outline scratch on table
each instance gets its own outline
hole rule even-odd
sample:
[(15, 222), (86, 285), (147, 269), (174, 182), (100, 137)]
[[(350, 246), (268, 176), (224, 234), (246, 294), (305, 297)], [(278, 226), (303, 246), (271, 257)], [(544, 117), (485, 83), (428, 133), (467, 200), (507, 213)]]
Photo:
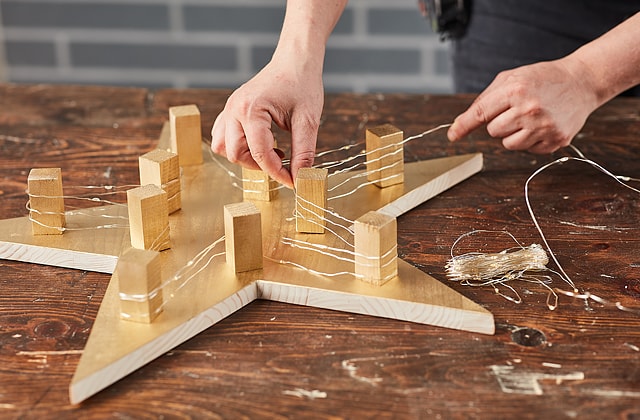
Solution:
[(172, 356), (177, 354), (181, 354), (196, 355), (201, 354), (207, 357), (210, 357), (214, 355), (211, 351), (203, 350), (173, 350), (166, 353), (167, 356)]
[(17, 407), (13, 404), (5, 403), (0, 403), (0, 409), (14, 409)]
[(311, 391), (300, 388), (297, 388), (293, 390), (287, 390), (283, 391), (284, 396), (285, 395), (295, 396), (301, 398), (307, 398), (313, 400), (319, 398), (323, 399), (327, 397), (327, 393), (322, 391), (316, 390), (311, 390)]
[(625, 346), (637, 352), (640, 351), (640, 347), (637, 346), (633, 344), (625, 342), (624, 345)]
[[(580, 228), (587, 229), (603, 231), (609, 231), (613, 232), (630, 230), (637, 229), (635, 228), (612, 227), (604, 225), (584, 225), (566, 221), (559, 221), (560, 224), (562, 224)], [(579, 234), (579, 232), (574, 232), (575, 234)]]
[(543, 395), (543, 391), (539, 381), (542, 380), (555, 380), (556, 384), (560, 384), (566, 380), (584, 380), (584, 372), (574, 372), (567, 374), (551, 374), (535, 372), (519, 371), (514, 371), (514, 366), (502, 365), (494, 365), (489, 366), (496, 377), (503, 393), (508, 393), (534, 395)]

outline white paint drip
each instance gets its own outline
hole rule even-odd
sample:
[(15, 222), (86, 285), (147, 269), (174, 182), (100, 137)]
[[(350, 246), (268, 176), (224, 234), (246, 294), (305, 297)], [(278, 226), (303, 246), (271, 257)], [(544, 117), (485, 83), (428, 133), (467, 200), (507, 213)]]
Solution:
[(19, 356), (25, 356), (44, 357), (58, 355), (69, 355), (82, 354), (84, 350), (67, 350), (63, 351), (21, 351), (16, 354)]
[(560, 384), (566, 380), (584, 380), (584, 372), (575, 372), (567, 374), (550, 374), (535, 372), (518, 372), (514, 371), (514, 366), (501, 365), (492, 365), (490, 368), (496, 377), (503, 393), (508, 393), (534, 395), (543, 395), (543, 391), (539, 381), (542, 380), (555, 380), (556, 384)]
[(377, 383), (381, 382), (383, 378), (373, 377), (373, 378), (362, 376), (357, 373), (358, 368), (355, 364), (357, 363), (357, 359), (351, 359), (347, 360), (343, 360), (341, 364), (343, 369), (347, 370), (351, 378), (355, 379), (359, 381), (368, 383), (372, 385), (377, 385)]
[(636, 391), (609, 390), (599, 389), (591, 389), (589, 390), (581, 390), (581, 392), (585, 394), (603, 397), (622, 398), (627, 397), (636, 398), (640, 398), (640, 392)]
[(543, 361), (542, 366), (546, 367), (555, 368), (557, 369), (562, 368), (562, 365), (560, 364), (548, 362), (544, 362)]
[(21, 351), (15, 354), (18, 356), (24, 356), (33, 357), (26, 362), (32, 363), (36, 363), (44, 365), (40, 367), (45, 367), (48, 363), (48, 356), (64, 356), (69, 355), (82, 354), (84, 350), (68, 350), (64, 351)]
[(358, 368), (357, 364), (363, 362), (373, 362), (375, 365), (383, 367), (384, 365), (384, 360), (415, 358), (420, 358), (420, 354), (405, 354), (401, 355), (392, 355), (384, 357), (368, 357), (348, 359), (342, 361), (341, 366), (349, 373), (350, 377), (359, 381), (362, 382), (368, 383), (375, 386), (383, 380), (382, 378), (376, 376), (372, 377), (363, 376), (358, 374)]
[(311, 391), (299, 388), (292, 390), (287, 390), (283, 391), (283, 394), (297, 397), (302, 398), (307, 398), (313, 400), (318, 398), (322, 399), (327, 398), (327, 393), (322, 391), (316, 390), (311, 390)]

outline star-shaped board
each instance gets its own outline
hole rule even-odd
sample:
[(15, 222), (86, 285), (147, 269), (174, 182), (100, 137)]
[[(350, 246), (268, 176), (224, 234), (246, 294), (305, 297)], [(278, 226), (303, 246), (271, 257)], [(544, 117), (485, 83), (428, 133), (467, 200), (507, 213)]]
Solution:
[[(223, 205), (243, 201), (243, 192), (229, 180), (229, 173), (241, 174), (238, 167), (205, 153), (205, 164), (182, 168), (182, 209), (169, 217), (171, 248), (161, 253), (164, 304), (162, 312), (150, 325), (120, 320), (117, 273), (112, 276), (69, 390), (71, 403), (79, 403), (257, 299), (263, 299), (409, 321), (443, 327), (490, 334), (494, 333), (494, 320), (490, 312), (404, 261), (398, 259), (398, 276), (380, 286), (368, 284), (354, 277), (354, 261), (339, 255), (345, 244), (340, 234), (304, 234), (296, 232), (294, 214), (294, 192), (283, 188), (272, 202), (255, 202), (262, 214), (264, 269), (235, 274), (226, 263), (223, 242), (214, 248), (209, 246), (224, 235)], [(68, 231), (61, 235), (33, 236), (28, 217), (0, 221), (0, 258), (108, 273), (113, 273), (119, 255), (131, 246), (127, 228), (91, 229), (108, 219), (126, 217), (127, 207), (111, 205), (66, 213)], [(381, 189), (373, 185), (359, 185), (363, 178), (353, 171), (329, 177), (329, 208), (346, 220), (354, 220), (372, 209), (396, 217), (478, 172), (482, 169), (482, 154), (471, 154), (405, 164), (405, 183)], [(167, 135), (161, 137), (158, 148), (167, 148)]]

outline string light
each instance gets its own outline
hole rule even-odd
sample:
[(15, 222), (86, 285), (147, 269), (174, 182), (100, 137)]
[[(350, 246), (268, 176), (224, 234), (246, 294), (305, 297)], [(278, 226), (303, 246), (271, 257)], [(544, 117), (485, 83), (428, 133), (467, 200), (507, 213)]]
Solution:
[[(537, 176), (551, 167), (573, 161), (585, 163), (612, 178), (622, 186), (640, 194), (640, 190), (626, 183), (630, 181), (638, 181), (638, 179), (614, 174), (586, 156), (574, 146), (570, 146), (577, 156), (567, 156), (559, 158), (540, 167), (529, 176), (524, 185), (524, 196), (527, 208), (533, 223), (541, 238), (546, 250), (536, 243), (524, 248), (509, 232), (503, 231), (498, 232), (479, 230), (461, 235), (451, 246), (451, 258), (446, 265), (447, 274), (450, 279), (471, 286), (492, 286), (496, 293), (515, 303), (521, 303), (522, 300), (515, 288), (506, 283), (515, 280), (535, 282), (548, 290), (547, 305), (551, 311), (557, 307), (558, 294), (584, 300), (586, 302), (590, 300), (608, 306), (614, 306), (623, 311), (640, 313), (640, 310), (627, 307), (618, 302), (613, 302), (588, 292), (580, 293), (574, 282), (565, 271), (551, 248), (534, 212), (531, 203), (529, 191), (530, 182)], [(475, 252), (454, 256), (454, 249), (462, 239), (474, 234), (491, 232), (509, 235), (519, 245), (514, 249), (509, 249), (493, 254)], [(550, 285), (553, 276), (557, 276), (571, 287), (571, 292)], [(549, 269), (546, 265), (549, 261), (547, 253), (559, 271)], [(513, 296), (504, 295), (497, 287), (504, 287), (512, 292)], [(531, 274), (536, 273), (547, 272), (551, 275)]]

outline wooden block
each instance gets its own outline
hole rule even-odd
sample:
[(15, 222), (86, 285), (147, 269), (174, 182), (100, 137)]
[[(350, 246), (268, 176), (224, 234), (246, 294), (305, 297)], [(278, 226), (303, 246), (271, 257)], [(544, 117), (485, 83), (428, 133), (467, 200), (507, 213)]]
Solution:
[(161, 284), (161, 266), (160, 253), (156, 251), (130, 248), (120, 256), (116, 268), (119, 290), (121, 319), (138, 322), (149, 323), (153, 321), (162, 310), (163, 298)]
[(254, 270), (262, 268), (263, 264), (261, 214), (255, 204), (248, 202), (229, 204), (224, 206), (225, 245), (226, 249), (226, 258), (227, 262), (236, 273)]
[(180, 169), (178, 155), (158, 148), (139, 157), (140, 185), (152, 184), (160, 187), (167, 193), (168, 199), (168, 210), (169, 214), (173, 213), (181, 208), (181, 198)]
[(242, 168), (243, 196), (244, 200), (271, 201), (277, 197), (278, 189), (278, 183), (275, 181), (267, 174), (261, 170), (255, 170), (244, 168)]
[(29, 203), (32, 231), (33, 235), (59, 235), (63, 233), (65, 225), (64, 203), (62, 183), (61, 168), (35, 168), (30, 171), (28, 178)]
[(403, 132), (391, 124), (385, 124), (366, 130), (366, 146), (367, 156), (366, 160), (367, 176), (368, 180), (381, 188), (393, 185), (404, 183), (404, 165)]
[(139, 249), (149, 249), (161, 251), (170, 247), (167, 193), (159, 187), (152, 184), (128, 190), (127, 195), (128, 208), (131, 242), (132, 246)]
[(202, 148), (202, 138), (200, 114), (198, 107), (195, 105), (169, 107), (171, 138), (171, 150), (179, 156), (179, 162), (180, 166), (201, 165), (203, 161)]
[(296, 204), (296, 231), (302, 233), (324, 233), (326, 224), (325, 215), (325, 210), (327, 206), (328, 170), (317, 168), (301, 168), (298, 172), (295, 182)]
[(397, 223), (395, 218), (376, 211), (370, 211), (356, 220), (354, 225), (355, 233), (355, 269), (356, 275), (365, 281), (377, 285), (381, 285), (396, 276), (398, 272), (397, 257)]

